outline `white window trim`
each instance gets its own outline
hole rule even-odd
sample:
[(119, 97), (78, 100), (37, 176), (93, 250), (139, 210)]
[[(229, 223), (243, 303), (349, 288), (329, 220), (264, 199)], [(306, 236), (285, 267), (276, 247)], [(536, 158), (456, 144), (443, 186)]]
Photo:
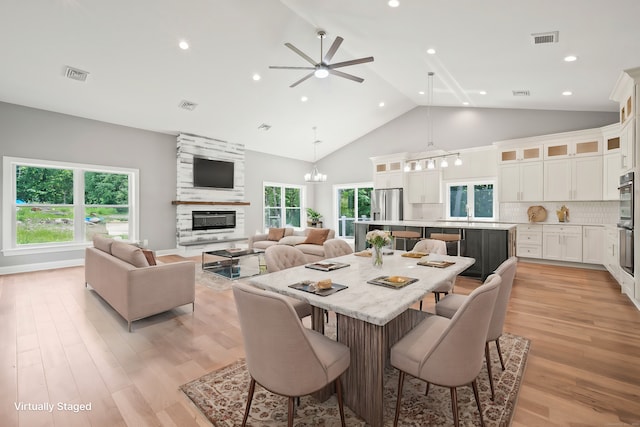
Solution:
[[(451, 181), (445, 183), (445, 219), (450, 220), (454, 220), (467, 219), (464, 217), (450, 216), (450, 187), (455, 186), (465, 186), (472, 187), (475, 185), (493, 185), (493, 209), (491, 218), (477, 218), (471, 213), (468, 220), (477, 221), (483, 221), (490, 222), (498, 220), (498, 200), (497, 195), (498, 193), (495, 179), (483, 179), (479, 180)], [(473, 192), (468, 190), (468, 198), (467, 202), (468, 206), (473, 206)]]
[[(300, 227), (294, 227), (295, 230), (302, 230), (306, 228), (305, 225), (307, 221), (306, 208), (306, 186), (302, 185), (263, 181), (262, 194), (261, 192), (262, 204), (262, 209), (261, 213), (263, 230), (265, 232), (269, 231), (264, 219), (266, 207), (264, 197), (264, 189), (268, 186), (287, 188), (296, 188), (300, 190), (300, 201), (301, 217), (300, 219), (301, 223)], [(281, 205), (280, 208), (282, 212), (282, 218), (286, 218), (285, 207)], [(281, 203), (284, 201), (284, 194), (282, 194)]]
[[(76, 209), (75, 219), (84, 217), (82, 212), (79, 216), (77, 211), (83, 206), (80, 201), (84, 200), (84, 180), (76, 180), (78, 172), (83, 171), (129, 174), (129, 241), (137, 241), (139, 234), (139, 169), (53, 161), (3, 156), (2, 245), (2, 253), (6, 256), (26, 255), (55, 252), (63, 252), (81, 250), (92, 245), (92, 242), (82, 242), (78, 241), (61, 243), (37, 244), (21, 247), (15, 246), (15, 214), (16, 210), (15, 169), (17, 165), (24, 166), (57, 168), (74, 170), (74, 205)], [(74, 221), (74, 230), (76, 238), (81, 235), (79, 221)]]
[[(371, 180), (370, 182), (349, 183), (343, 184), (334, 184), (332, 191), (332, 205), (333, 203), (332, 211), (334, 214), (334, 222), (333, 226), (335, 231), (336, 237), (341, 239), (350, 241), (355, 239), (355, 237), (343, 237), (338, 235), (339, 227), (339, 223), (340, 219), (338, 215), (338, 199), (337, 195), (339, 190), (343, 189), (347, 189), (356, 188), (354, 189), (370, 187), (375, 191), (374, 184)], [(354, 219), (357, 223), (358, 218)], [(356, 208), (357, 211), (357, 205)]]

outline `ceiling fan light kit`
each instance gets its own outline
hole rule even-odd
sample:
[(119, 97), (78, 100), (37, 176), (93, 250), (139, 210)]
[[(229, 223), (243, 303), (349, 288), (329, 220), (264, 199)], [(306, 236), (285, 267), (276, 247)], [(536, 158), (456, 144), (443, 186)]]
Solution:
[(292, 88), (314, 76), (321, 79), (328, 77), (330, 74), (357, 82), (362, 83), (365, 79), (337, 70), (337, 68), (371, 62), (375, 61), (372, 56), (335, 63), (330, 63), (344, 39), (341, 37), (336, 37), (326, 54), (324, 54), (323, 45), (323, 41), (327, 33), (323, 30), (318, 30), (317, 34), (320, 41), (320, 61), (317, 62), (308, 55), (290, 43), (285, 43), (285, 46), (292, 50), (301, 57), (313, 66), (269, 66), (270, 69), (307, 70), (309, 70), (309, 73), (289, 86)]

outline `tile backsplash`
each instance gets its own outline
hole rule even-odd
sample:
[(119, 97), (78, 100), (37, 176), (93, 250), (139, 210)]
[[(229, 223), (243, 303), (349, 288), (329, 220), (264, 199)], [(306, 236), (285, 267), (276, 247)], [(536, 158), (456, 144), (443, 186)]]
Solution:
[(615, 224), (618, 220), (619, 201), (597, 201), (595, 202), (557, 202), (501, 203), (499, 209), (499, 217), (501, 222), (508, 222), (521, 223), (528, 222), (528, 218), (527, 211), (530, 206), (536, 205), (543, 206), (547, 212), (547, 218), (543, 223), (553, 224), (558, 222), (556, 211), (560, 209), (562, 205), (566, 206), (569, 210), (568, 222), (579, 224)]

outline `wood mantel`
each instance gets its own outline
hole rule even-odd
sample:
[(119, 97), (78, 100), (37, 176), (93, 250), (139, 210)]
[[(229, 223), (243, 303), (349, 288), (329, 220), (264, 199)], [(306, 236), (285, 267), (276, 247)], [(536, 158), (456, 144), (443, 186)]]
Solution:
[(221, 205), (244, 206), (249, 206), (251, 202), (237, 201), (223, 201), (219, 202), (211, 201), (187, 201), (173, 200), (171, 205)]

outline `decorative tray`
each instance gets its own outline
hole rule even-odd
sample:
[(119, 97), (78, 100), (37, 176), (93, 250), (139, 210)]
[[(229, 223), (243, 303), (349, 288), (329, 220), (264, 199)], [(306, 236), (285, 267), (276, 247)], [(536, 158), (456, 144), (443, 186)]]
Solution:
[(289, 287), (295, 289), (314, 294), (320, 296), (327, 296), (335, 293), (339, 291), (347, 288), (347, 286), (335, 283), (332, 283), (331, 288), (325, 289), (318, 289), (314, 286), (317, 282), (307, 280), (299, 282), (289, 285)]
[(428, 253), (424, 252), (406, 252), (401, 255), (402, 257), (415, 258), (421, 258), (428, 255)]
[(397, 289), (402, 288), (410, 284), (418, 281), (419, 279), (402, 276), (381, 276), (368, 281), (366, 283)]
[(455, 262), (445, 261), (434, 261), (424, 260), (426, 261), (421, 261), (417, 263), (418, 265), (432, 267), (441, 268), (445, 268), (447, 267), (455, 264)]
[(315, 263), (307, 264), (304, 266), (307, 268), (323, 271), (330, 271), (350, 266), (346, 263), (336, 262), (324, 262), (320, 261)]
[(356, 256), (367, 257), (371, 257), (372, 255), (371, 251), (363, 250), (365, 251), (355, 252), (354, 255)]

